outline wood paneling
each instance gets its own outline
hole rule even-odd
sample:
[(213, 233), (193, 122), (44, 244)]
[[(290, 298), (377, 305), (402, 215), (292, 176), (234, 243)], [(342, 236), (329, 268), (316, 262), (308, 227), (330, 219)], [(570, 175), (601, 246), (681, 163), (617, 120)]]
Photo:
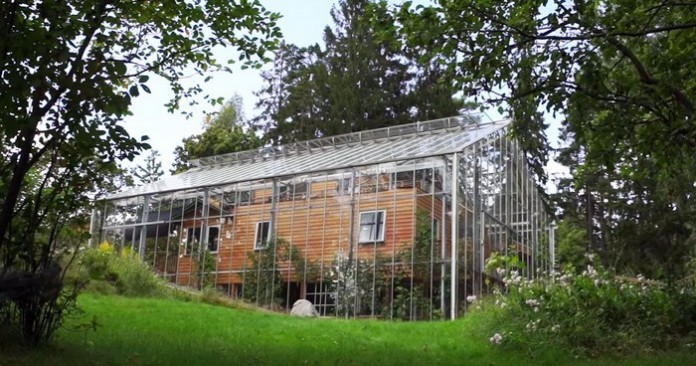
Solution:
[[(273, 236), (281, 238), (299, 250), (308, 262), (323, 262), (326, 267), (335, 259), (340, 250), (346, 256), (351, 249), (358, 258), (371, 259), (377, 256), (390, 259), (413, 243), (417, 210), (428, 212), (441, 223), (443, 218), (441, 201), (417, 188), (403, 188), (382, 190), (387, 184), (378, 184), (378, 193), (367, 189), (356, 190), (353, 196), (348, 192), (342, 194), (337, 192), (337, 181), (313, 182), (308, 198), (276, 202), (276, 212), (272, 212), (271, 189), (256, 190), (252, 204), (236, 206), (229, 219), (210, 218), (208, 225), (220, 225), (219, 251), (215, 255), (217, 266), (216, 283), (241, 283), (243, 271), (250, 269), (249, 253), (253, 253), (256, 223), (262, 221), (273, 221)], [(351, 241), (357, 244), (360, 227), (359, 218), (360, 212), (382, 210), (386, 211), (384, 242), (350, 245)], [(191, 271), (191, 258), (183, 253), (183, 247), (178, 262), (177, 284), (188, 284)], [(183, 222), (183, 229), (201, 225), (200, 220), (192, 221), (193, 213), (189, 213)], [(280, 268), (285, 268), (283, 277), (287, 279), (291, 275), (288, 263), (278, 263)], [(446, 215), (447, 228), (439, 237), (449, 243), (449, 221)], [(182, 230), (181, 239), (185, 240), (185, 230)]]

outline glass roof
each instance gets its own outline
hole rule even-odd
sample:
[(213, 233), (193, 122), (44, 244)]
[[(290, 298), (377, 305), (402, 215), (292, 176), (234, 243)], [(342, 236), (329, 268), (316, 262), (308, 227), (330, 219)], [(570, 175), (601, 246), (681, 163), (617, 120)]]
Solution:
[(132, 188), (107, 196), (108, 200), (213, 186), (275, 177), (326, 171), (439, 155), (462, 151), (466, 147), (511, 123), (508, 119), (493, 122), (479, 123), (471, 116), (460, 116), (360, 132), (285, 145), (268, 147), (236, 153), (222, 155), (200, 159), (193, 162), (195, 167), (183, 173), (164, 178), (156, 182)]

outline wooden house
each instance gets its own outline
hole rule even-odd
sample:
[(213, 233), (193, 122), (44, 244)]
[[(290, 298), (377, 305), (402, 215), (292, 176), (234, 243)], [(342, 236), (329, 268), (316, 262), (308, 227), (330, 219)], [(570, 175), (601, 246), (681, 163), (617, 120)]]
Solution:
[(527, 264), (521, 269), (530, 277), (552, 265), (548, 259), (554, 247), (545, 234), (549, 224), (540, 195), (517, 143), (507, 136), (508, 120), (482, 123), (471, 117), (461, 116), (319, 139), (200, 159), (191, 170), (147, 185), (112, 194), (94, 216), (93, 234), (120, 247), (132, 247), (160, 276), (177, 285), (197, 287), (213, 286), (230, 297), (247, 299), (260, 305), (288, 309), (297, 298), (310, 299), (323, 314), (432, 319), (455, 316), (468, 295), (481, 294), (496, 276), (485, 269), (485, 261), (493, 251), (517, 256)]

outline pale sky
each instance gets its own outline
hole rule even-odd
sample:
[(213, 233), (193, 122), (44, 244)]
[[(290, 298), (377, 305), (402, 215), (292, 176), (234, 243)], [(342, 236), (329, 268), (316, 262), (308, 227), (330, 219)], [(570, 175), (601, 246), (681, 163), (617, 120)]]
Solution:
[[(149, 84), (152, 94), (141, 93), (134, 101), (132, 108), (132, 115), (126, 119), (125, 127), (133, 137), (148, 135), (153, 149), (158, 150), (164, 171), (168, 176), (173, 160), (173, 152), (175, 147), (180, 144), (182, 139), (202, 131), (202, 122), (206, 112), (214, 112), (219, 106), (202, 105), (194, 108), (184, 106), (186, 110), (194, 112), (189, 120), (178, 112), (168, 113), (164, 105), (172, 96), (167, 82), (153, 78)], [(328, 25), (333, 25), (329, 12), (335, 1), (331, 0), (304, 0), (300, 1), (276, 0), (262, 0), (263, 5), (269, 10), (280, 13), (282, 17), (278, 22), (286, 42), (302, 46), (322, 42), (323, 30)], [(237, 94), (243, 98), (245, 115), (249, 118), (256, 115), (254, 108), (257, 99), (253, 93), (261, 89), (263, 85), (260, 75), (260, 70), (253, 69), (243, 70), (237, 65), (232, 65), (233, 73), (217, 73), (209, 83), (202, 84), (207, 94), (214, 98), (221, 97), (228, 99)], [(216, 54), (219, 61), (228, 60), (231, 50), (220, 50)], [(492, 119), (501, 118), (492, 107), (488, 115)], [(550, 137), (555, 141), (557, 134), (557, 127), (549, 131)], [(551, 163), (548, 171), (558, 171), (558, 164)], [(394, 0), (394, 4), (402, 1)], [(141, 156), (136, 162), (143, 160)]]
[[(168, 84), (161, 80), (153, 79), (149, 84), (152, 94), (141, 93), (134, 101), (132, 108), (132, 116), (126, 119), (125, 127), (132, 136), (139, 137), (143, 135), (149, 135), (152, 148), (160, 152), (164, 170), (167, 174), (173, 160), (173, 150), (184, 138), (202, 131), (202, 122), (206, 112), (214, 112), (217, 107), (203, 105), (199, 108), (187, 108), (194, 113), (192, 118), (187, 119), (179, 113), (169, 114), (163, 105), (172, 97)], [(332, 22), (329, 12), (334, 1), (329, 0), (306, 0), (298, 1), (276, 0), (261, 1), (267, 9), (278, 12), (284, 16), (278, 21), (284, 37), (287, 42), (303, 46), (321, 42), (324, 27)], [(233, 73), (216, 73), (213, 79), (204, 85), (205, 92), (214, 98), (221, 97), (228, 99), (237, 94), (243, 97), (246, 117), (253, 117), (256, 97), (252, 94), (263, 86), (259, 70), (243, 70), (237, 65), (233, 65)], [(220, 50), (217, 54), (219, 61), (231, 58), (226, 52), (230, 51)]]

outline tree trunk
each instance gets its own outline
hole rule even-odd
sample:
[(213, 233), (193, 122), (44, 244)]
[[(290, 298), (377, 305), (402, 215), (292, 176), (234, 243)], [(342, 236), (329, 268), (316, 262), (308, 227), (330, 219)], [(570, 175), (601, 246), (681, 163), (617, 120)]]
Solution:
[(35, 128), (25, 130), (24, 139), (18, 160), (15, 164), (9, 186), (3, 202), (0, 214), (0, 251), (5, 243), (6, 236), (12, 220), (19, 195), (21, 191), (23, 181), (30, 167), (29, 162), (31, 149), (33, 144), (33, 140), (35, 135)]

